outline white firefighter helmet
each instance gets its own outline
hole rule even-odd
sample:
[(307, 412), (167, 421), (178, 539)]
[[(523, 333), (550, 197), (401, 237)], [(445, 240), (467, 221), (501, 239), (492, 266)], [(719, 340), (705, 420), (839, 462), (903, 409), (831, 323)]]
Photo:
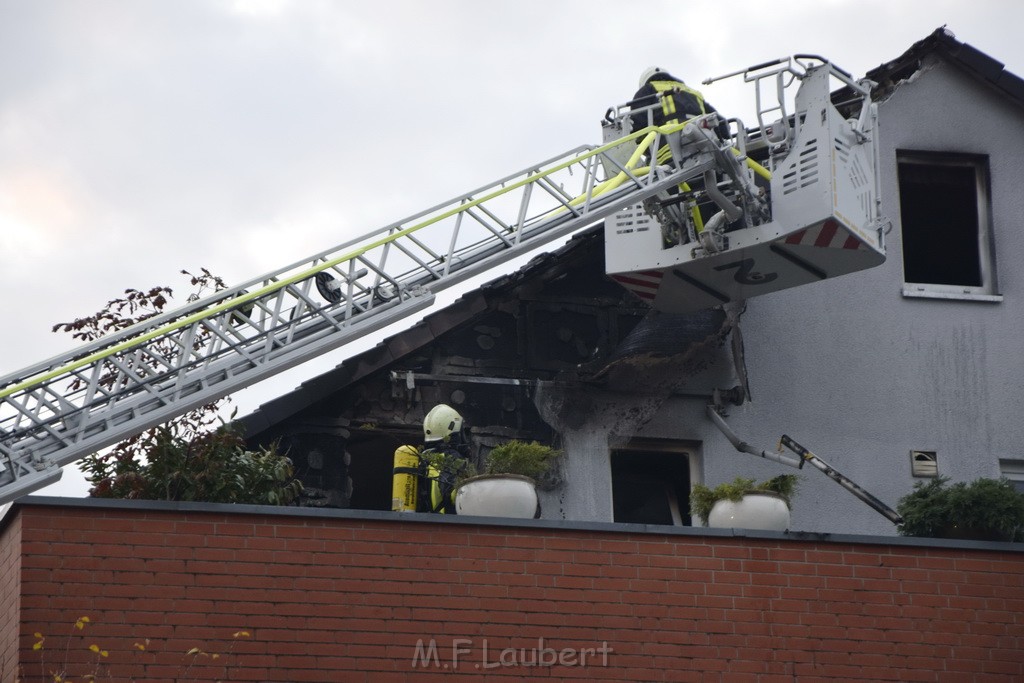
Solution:
[(463, 425), (463, 418), (457, 411), (445, 404), (438, 404), (428, 412), (423, 422), (424, 438), (425, 443), (449, 440), (452, 434), (457, 434), (461, 432)]
[(655, 66), (650, 66), (643, 71), (640, 76), (638, 87), (643, 87), (648, 81), (651, 77), (660, 72), (664, 72), (664, 70), (659, 67)]

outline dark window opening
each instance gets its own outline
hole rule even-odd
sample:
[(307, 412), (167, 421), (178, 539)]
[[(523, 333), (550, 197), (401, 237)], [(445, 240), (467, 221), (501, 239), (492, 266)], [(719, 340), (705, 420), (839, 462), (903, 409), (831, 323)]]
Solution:
[(392, 509), (392, 479), (394, 451), (403, 444), (419, 445), (423, 435), (413, 432), (404, 435), (370, 429), (353, 429), (346, 447), (349, 462), (347, 470), (349, 492), (349, 507), (353, 509), (378, 510), (388, 511)]
[(690, 468), (688, 453), (642, 449), (624, 449), (613, 451), (611, 457), (613, 507), (614, 522), (675, 525), (691, 525), (689, 510)]
[(987, 215), (986, 181), (982, 162), (973, 158), (946, 156), (915, 155), (900, 159), (898, 169), (905, 282), (978, 288), (986, 286), (985, 251), (986, 228), (981, 219)]

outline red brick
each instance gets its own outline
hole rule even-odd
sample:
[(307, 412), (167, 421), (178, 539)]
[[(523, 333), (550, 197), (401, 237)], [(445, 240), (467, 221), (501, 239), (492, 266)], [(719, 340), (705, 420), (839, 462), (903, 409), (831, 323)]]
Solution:
[[(16, 513), (31, 521), (19, 542), (23, 581), (13, 589), (8, 574), (0, 574), (0, 589), (19, 594), (13, 601), (0, 592), (0, 618), (20, 606), (21, 631), (11, 639), (0, 622), (0, 656), (30, 658), (32, 623), (66, 629), (78, 615), (90, 612), (108, 623), (92, 631), (123, 652), (134, 634), (152, 631), (182, 653), (198, 639), (223, 649), (225, 636), (245, 626), (255, 637), (239, 644), (231, 680), (279, 682), (307, 680), (441, 680), (445, 673), (409, 669), (414, 643), (420, 637), (488, 637), (528, 646), (540, 635), (584, 647), (602, 638), (613, 640), (619, 662), (602, 669), (568, 669), (538, 672), (567, 679), (746, 680), (857, 678), (935, 680), (945, 672), (1020, 678), (1019, 646), (1024, 639), (1024, 561), (1013, 553), (863, 544), (701, 537), (528, 527), (447, 526), (443, 523), (202, 513), (46, 508), (53, 520), (41, 520), (42, 508), (25, 507)], [(152, 666), (123, 674), (143, 682), (180, 675), (170, 652), (155, 657)], [(204, 665), (201, 672), (215, 679), (226, 670)], [(523, 671), (495, 670), (494, 676), (523, 676)], [(0, 570), (10, 560), (0, 545)], [(480, 671), (459, 669), (469, 679)]]

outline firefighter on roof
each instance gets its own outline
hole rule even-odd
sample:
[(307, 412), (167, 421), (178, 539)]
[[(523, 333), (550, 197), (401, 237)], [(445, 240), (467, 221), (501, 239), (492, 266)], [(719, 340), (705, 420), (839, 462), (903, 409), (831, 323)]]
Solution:
[(454, 493), (458, 474), (470, 466), (467, 457), (469, 445), (464, 419), (457, 411), (445, 404), (438, 404), (428, 412), (423, 421), (424, 442), (422, 447), (407, 445), (400, 446), (394, 453), (393, 487), (393, 511), (406, 512), (437, 512), (454, 514)]

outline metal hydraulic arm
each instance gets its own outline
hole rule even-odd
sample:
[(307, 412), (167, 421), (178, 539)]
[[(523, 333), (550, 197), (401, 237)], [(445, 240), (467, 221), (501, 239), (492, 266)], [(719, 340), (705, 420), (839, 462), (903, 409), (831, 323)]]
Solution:
[[(712, 402), (706, 408), (707, 413), (712, 422), (717, 426), (738, 451), (754, 455), (802, 470), (805, 463), (809, 463), (894, 524), (901, 524), (903, 519), (897, 512), (873, 495), (787, 435), (781, 437), (778, 452), (759, 450), (739, 438), (731, 429), (721, 415), (721, 407)], [(797, 454), (798, 458), (781, 453), (782, 447), (787, 448)]]
[(580, 229), (687, 179), (687, 170), (675, 165), (641, 168), (641, 153), (682, 129), (682, 125), (648, 128), (601, 147), (580, 147), (359, 238), (86, 345), (68, 353), (0, 378), (0, 505), (59, 479), (63, 466), (192, 409), (250, 385), (430, 307), (436, 293)]

